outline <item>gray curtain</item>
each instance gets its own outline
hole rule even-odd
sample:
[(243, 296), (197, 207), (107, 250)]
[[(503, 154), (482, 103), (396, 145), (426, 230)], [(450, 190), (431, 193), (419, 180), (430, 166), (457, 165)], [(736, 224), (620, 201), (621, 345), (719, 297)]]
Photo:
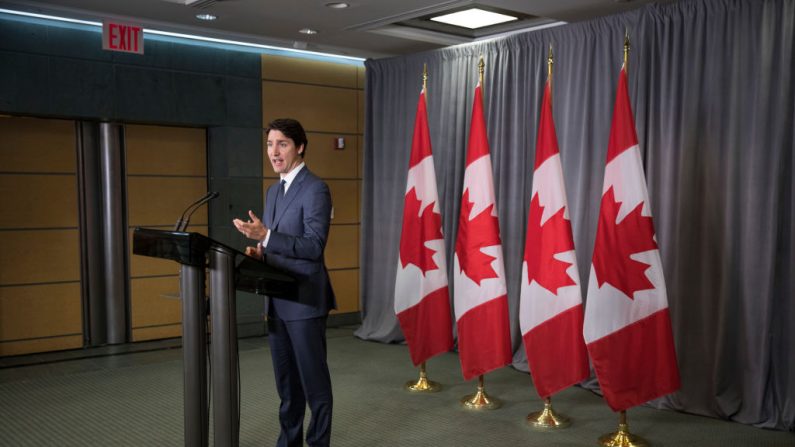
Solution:
[[(356, 336), (385, 343), (404, 341), (392, 307), (404, 193), (413, 122), (424, 63), (428, 65), (428, 111), (448, 256), (451, 265), (461, 197), (467, 137), (479, 56), (485, 60), (484, 99), (507, 276), (516, 369), (527, 370), (518, 324), (520, 276), (541, 92), (546, 76), (546, 53), (551, 42), (554, 49), (553, 111), (558, 133), (584, 298), (597, 223), (609, 130), (626, 29), (632, 45), (629, 61), (629, 85), (664, 269), (682, 384), (681, 391), (653, 402), (657, 406), (728, 419), (763, 427), (795, 431), (795, 184), (793, 180), (795, 141), (794, 0), (698, 0), (647, 6), (620, 15), (403, 57), (368, 61), (361, 239), (361, 281), (363, 322)], [(593, 379), (583, 385), (596, 387)]]

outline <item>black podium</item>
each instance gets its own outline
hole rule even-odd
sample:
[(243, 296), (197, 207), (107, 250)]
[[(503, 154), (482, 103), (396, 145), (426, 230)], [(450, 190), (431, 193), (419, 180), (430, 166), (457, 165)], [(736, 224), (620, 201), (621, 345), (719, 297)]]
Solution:
[(208, 446), (209, 416), (207, 382), (206, 320), (207, 310), (205, 299), (205, 267), (210, 272), (209, 307), (211, 319), (211, 348), (212, 393), (214, 424), (214, 446), (234, 446), (239, 445), (238, 358), (236, 320), (235, 289), (265, 295), (294, 296), (296, 291), (296, 281), (288, 274), (273, 268), (234, 249), (200, 234), (141, 228), (135, 228), (133, 236), (133, 254), (173, 260), (181, 264), (180, 281), (180, 293), (182, 304), (185, 446)]

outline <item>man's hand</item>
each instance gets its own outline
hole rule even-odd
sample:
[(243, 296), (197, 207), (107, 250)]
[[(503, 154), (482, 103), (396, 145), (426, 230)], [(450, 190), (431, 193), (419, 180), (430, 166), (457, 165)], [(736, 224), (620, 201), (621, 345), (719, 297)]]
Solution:
[(239, 219), (234, 219), (233, 223), (239, 232), (240, 232), (250, 239), (260, 241), (264, 240), (267, 234), (267, 229), (256, 215), (250, 210), (248, 212), (250, 219), (246, 222)]
[(257, 244), (257, 245), (253, 247), (248, 245), (245, 249), (245, 255), (261, 260), (263, 256), (261, 245)]

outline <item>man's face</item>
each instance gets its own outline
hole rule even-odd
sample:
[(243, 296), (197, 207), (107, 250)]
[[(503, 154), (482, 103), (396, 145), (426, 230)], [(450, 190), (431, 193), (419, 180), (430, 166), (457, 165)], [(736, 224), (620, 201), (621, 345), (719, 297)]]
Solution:
[(279, 174), (287, 174), (302, 162), (302, 158), (300, 155), (304, 150), (304, 146), (296, 147), (294, 141), (286, 136), (280, 130), (270, 130), (267, 137), (267, 152), (274, 171)]

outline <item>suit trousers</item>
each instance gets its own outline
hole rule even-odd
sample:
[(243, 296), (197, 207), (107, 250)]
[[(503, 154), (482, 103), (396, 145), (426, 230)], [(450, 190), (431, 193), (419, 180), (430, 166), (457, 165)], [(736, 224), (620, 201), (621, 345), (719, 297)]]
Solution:
[(311, 412), (311, 420), (307, 430), (306, 442), (310, 446), (329, 446), (330, 440), (333, 401), (330, 376), (327, 361), (326, 337), (325, 333), (327, 317), (323, 317), (286, 321), (273, 315), (268, 319), (269, 341), (277, 390), (281, 400), (279, 414), (281, 431), (276, 447), (299, 447), (303, 445), (303, 422), (307, 403)]

